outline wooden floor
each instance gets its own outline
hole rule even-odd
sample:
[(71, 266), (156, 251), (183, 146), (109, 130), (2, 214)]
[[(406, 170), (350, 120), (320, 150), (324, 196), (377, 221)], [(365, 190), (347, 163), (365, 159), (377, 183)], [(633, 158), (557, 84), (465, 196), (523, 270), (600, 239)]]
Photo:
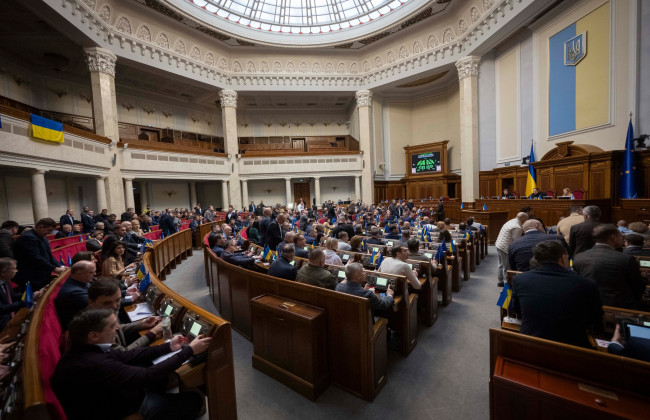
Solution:
[[(460, 292), (453, 295), (453, 301), (449, 306), (440, 308), (439, 319), (432, 328), (420, 327), (417, 346), (406, 359), (395, 350), (389, 353), (388, 383), (371, 404), (331, 385), (314, 403), (252, 368), (253, 344), (233, 331), (233, 344), (238, 415), (240, 419), (279, 419), (296, 418), (325, 419), (353, 417), (357, 419), (487, 419), (489, 415), (489, 327), (499, 327), (497, 301), (500, 290), (496, 285), (496, 269), (498, 261), (494, 247), (490, 247), (489, 254), (477, 268)], [(209, 312), (217, 313), (210, 299), (203, 271), (203, 255), (196, 253), (176, 268), (167, 279), (167, 285)], [(390, 343), (396, 349), (398, 343)]]

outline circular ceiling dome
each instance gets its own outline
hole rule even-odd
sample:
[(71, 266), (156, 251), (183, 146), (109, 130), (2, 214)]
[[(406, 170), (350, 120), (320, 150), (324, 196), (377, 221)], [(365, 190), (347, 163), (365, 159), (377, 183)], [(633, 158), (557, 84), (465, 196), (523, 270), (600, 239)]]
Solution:
[(366, 36), (394, 24), (418, 11), (430, 2), (426, 0), (167, 0), (167, 2), (193, 17), (222, 31), (267, 44), (277, 44), (291, 46), (307, 46), (333, 44)]

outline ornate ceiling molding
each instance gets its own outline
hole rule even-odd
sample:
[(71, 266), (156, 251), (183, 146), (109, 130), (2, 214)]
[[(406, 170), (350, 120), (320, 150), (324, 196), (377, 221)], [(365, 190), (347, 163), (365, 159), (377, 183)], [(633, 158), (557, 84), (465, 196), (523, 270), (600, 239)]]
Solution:
[[(513, 18), (537, 0), (483, 0), (484, 11), (480, 11), (475, 3), (463, 16), (457, 29), (437, 27), (430, 32), (427, 39), (417, 40), (410, 46), (402, 45), (396, 52), (391, 49), (382, 51), (378, 48), (378, 53), (372, 63), (368, 60), (346, 64), (342, 62), (335, 65), (331, 62), (301, 62), (297, 64), (290, 60), (284, 66), (279, 62), (270, 63), (249, 61), (244, 65), (235, 59), (231, 62), (230, 57), (219, 57), (213, 52), (201, 50), (206, 47), (195, 45), (189, 48), (184, 40), (177, 40), (171, 49), (168, 37), (162, 31), (154, 41), (146, 22), (140, 25), (133, 35), (127, 16), (112, 20), (110, 7), (106, 5), (97, 10), (94, 4), (85, 0), (44, 0), (71, 22), (91, 31), (95, 38), (105, 45), (122, 50), (128, 58), (139, 57), (139, 61), (222, 88), (250, 90), (264, 88), (300, 89), (305, 88), (319, 90), (335, 88), (345, 90), (355, 90), (371, 88), (425, 71), (429, 71), (435, 67), (454, 63), (482, 42), (506, 22)], [(109, 23), (114, 20), (115, 26)]]

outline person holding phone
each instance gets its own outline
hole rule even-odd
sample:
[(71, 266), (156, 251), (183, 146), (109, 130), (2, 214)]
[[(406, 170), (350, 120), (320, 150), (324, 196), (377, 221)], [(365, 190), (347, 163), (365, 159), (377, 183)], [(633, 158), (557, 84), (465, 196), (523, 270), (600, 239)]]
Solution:
[(625, 329), (627, 337), (623, 337), (621, 330), (621, 326), (617, 324), (614, 334), (608, 347), (608, 353), (650, 362), (650, 339), (648, 337), (650, 333), (650, 328), (646, 327), (628, 324)]
[(393, 303), (393, 298), (394, 292), (389, 286), (384, 296), (378, 296), (369, 284), (362, 286), (366, 279), (362, 263), (348, 263), (345, 268), (346, 278), (336, 286), (335, 290), (339, 292), (350, 294), (370, 299), (373, 312), (385, 310), (391, 307)]

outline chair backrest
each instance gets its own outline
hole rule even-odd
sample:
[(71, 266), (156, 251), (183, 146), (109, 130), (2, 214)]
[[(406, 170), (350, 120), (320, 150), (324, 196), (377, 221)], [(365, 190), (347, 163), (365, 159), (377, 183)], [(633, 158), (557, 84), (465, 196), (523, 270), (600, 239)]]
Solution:
[(577, 190), (573, 192), (573, 195), (574, 199), (584, 199), (584, 198), (586, 194), (584, 191), (580, 190)]
[(555, 191), (553, 190), (547, 190), (546, 192), (546, 196), (550, 197), (554, 197), (555, 195)]

